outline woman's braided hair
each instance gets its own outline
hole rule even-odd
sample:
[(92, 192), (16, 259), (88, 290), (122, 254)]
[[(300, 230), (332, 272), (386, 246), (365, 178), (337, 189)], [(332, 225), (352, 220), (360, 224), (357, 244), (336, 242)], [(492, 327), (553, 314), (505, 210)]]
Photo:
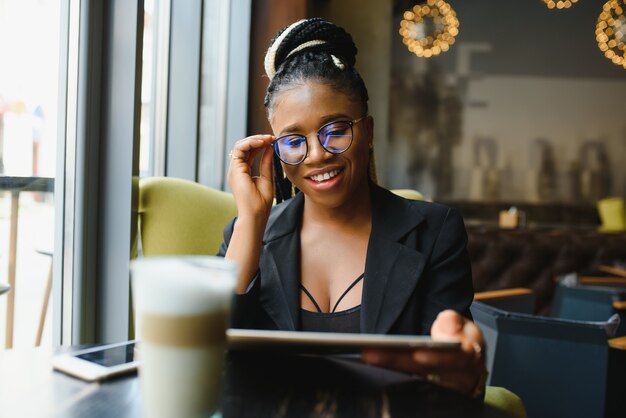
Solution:
[[(278, 32), (272, 41), (265, 58), (265, 71), (270, 80), (264, 103), (271, 119), (275, 99), (280, 93), (297, 85), (303, 84), (310, 79), (327, 84), (336, 90), (345, 94), (353, 100), (362, 104), (362, 116), (367, 114), (369, 97), (363, 80), (354, 67), (356, 60), (357, 49), (350, 35), (343, 29), (320, 18), (312, 18), (296, 22)], [(294, 192), (291, 182), (284, 176), (280, 160), (274, 154), (275, 189), (276, 201), (280, 202), (292, 197)], [(376, 182), (373, 154), (370, 163), (370, 177)]]

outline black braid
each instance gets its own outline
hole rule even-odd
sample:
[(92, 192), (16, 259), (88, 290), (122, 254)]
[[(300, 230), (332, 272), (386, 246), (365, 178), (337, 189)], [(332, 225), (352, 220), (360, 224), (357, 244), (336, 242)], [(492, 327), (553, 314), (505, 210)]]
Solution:
[(275, 193), (276, 203), (280, 203), (292, 197), (292, 184), (284, 174), (280, 160), (275, 153), (273, 156), (274, 172)]
[[(312, 18), (298, 26), (287, 35), (277, 50), (275, 60), (275, 66), (277, 70), (293, 49), (308, 41), (315, 40), (327, 41), (325, 44), (312, 46), (305, 49), (308, 51), (320, 51), (340, 57), (343, 61), (351, 67), (354, 67), (356, 60), (357, 49), (351, 37), (344, 29), (337, 26), (320, 18)], [(274, 40), (285, 30), (283, 29), (277, 35)]]
[[(274, 104), (274, 98), (284, 90), (298, 84), (302, 84), (308, 80), (316, 80), (328, 84), (336, 90), (347, 95), (352, 99), (362, 104), (362, 115), (367, 114), (369, 96), (364, 83), (360, 75), (354, 67), (356, 60), (357, 49), (350, 35), (344, 29), (320, 18), (313, 18), (307, 20), (294, 28), (287, 34), (276, 50), (274, 62), (276, 73), (269, 83), (265, 99), (265, 103), (270, 119)], [(292, 197), (292, 186), (288, 179), (284, 178), (280, 161), (275, 156), (274, 160), (275, 170), (275, 191), (277, 203)], [(288, 54), (300, 45), (313, 40), (323, 40), (323, 44), (309, 46), (291, 55)], [(344, 67), (340, 68), (334, 61), (332, 55), (340, 59)], [(272, 44), (284, 32), (285, 28), (275, 35)]]

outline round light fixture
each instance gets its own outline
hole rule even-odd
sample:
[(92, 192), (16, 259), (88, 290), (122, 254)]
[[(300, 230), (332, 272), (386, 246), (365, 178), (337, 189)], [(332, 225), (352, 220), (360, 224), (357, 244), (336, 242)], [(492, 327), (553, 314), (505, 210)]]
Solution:
[(578, 2), (578, 0), (556, 0), (558, 1), (550, 0), (543, 0), (543, 1), (549, 9), (568, 9), (574, 4)]
[(427, 1), (416, 5), (410, 10), (405, 11), (401, 20), (399, 32), (402, 37), (404, 43), (410, 51), (419, 57), (429, 58), (440, 54), (449, 50), (459, 32), (459, 22), (456, 13), (448, 3), (442, 0), (427, 0)]
[(625, 0), (610, 0), (603, 5), (603, 10), (599, 16), (597, 22), (595, 34), (599, 49), (603, 52), (606, 58), (611, 60), (615, 64), (621, 66), (626, 70), (626, 17), (623, 10), (626, 8)]

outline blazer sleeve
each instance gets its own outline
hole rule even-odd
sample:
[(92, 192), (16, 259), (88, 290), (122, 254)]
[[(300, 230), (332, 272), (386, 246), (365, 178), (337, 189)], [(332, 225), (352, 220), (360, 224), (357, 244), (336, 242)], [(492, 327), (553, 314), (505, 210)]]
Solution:
[[(262, 329), (268, 327), (264, 324), (265, 320), (271, 321), (262, 307), (260, 303), (260, 285), (261, 281), (260, 272), (257, 272), (247, 289), (246, 293), (233, 295), (231, 307), (231, 328), (256, 329)], [(224, 240), (221, 244), (217, 256), (224, 257), (226, 253), (233, 231), (236, 217), (227, 224), (224, 230)]]
[(428, 333), (438, 313), (446, 309), (452, 309), (464, 316), (471, 319), (470, 306), (472, 302), (474, 292), (471, 271), (471, 264), (467, 249), (467, 234), (461, 215), (454, 209), (449, 207), (437, 237), (433, 244), (431, 256), (425, 273), (429, 279), (424, 282), (425, 287), (422, 294), (422, 329)]

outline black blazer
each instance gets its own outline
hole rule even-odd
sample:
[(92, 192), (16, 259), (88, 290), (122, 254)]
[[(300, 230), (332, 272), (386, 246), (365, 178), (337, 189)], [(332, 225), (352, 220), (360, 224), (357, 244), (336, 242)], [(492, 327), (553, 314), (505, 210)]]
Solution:
[[(360, 324), (362, 333), (397, 334), (429, 334), (431, 326), (438, 313), (445, 309), (453, 309), (469, 318), (473, 292), (470, 263), (466, 248), (467, 236), (462, 219), (457, 211), (439, 204), (405, 199), (371, 183), (372, 225), (366, 257)], [(305, 197), (299, 192), (295, 197), (272, 208), (263, 240), (259, 271), (245, 294), (235, 296), (233, 302), (232, 327), (239, 328), (299, 330), (300, 225)], [(218, 255), (224, 256), (233, 231), (234, 219), (225, 228), (224, 239)]]

